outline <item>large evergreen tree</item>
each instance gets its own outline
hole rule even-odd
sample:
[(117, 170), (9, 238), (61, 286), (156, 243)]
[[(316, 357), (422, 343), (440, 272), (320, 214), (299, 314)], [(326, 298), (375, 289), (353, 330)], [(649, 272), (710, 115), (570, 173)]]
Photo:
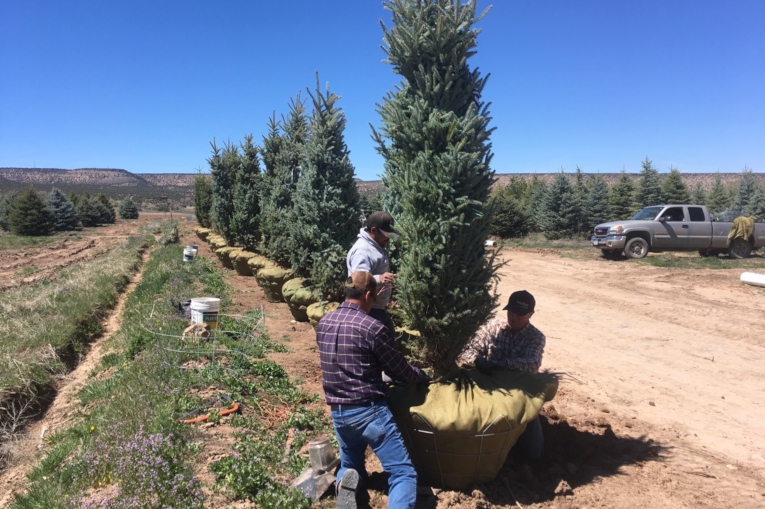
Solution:
[(530, 228), (528, 215), (518, 200), (516, 193), (517, 189), (508, 185), (496, 189), (492, 196), (494, 214), (489, 234), (503, 238), (509, 238), (522, 237), (528, 234)]
[(693, 204), (704, 205), (706, 204), (706, 193), (701, 182), (697, 182), (693, 190), (691, 197), (691, 201)]
[(247, 135), (241, 145), (240, 161), (233, 195), (234, 201), (231, 222), (231, 228), (233, 240), (236, 244), (250, 250), (255, 250), (261, 238), (260, 215), (261, 173), (258, 155), (258, 149), (253, 143), (253, 135)]
[(78, 218), (74, 206), (64, 195), (60, 190), (53, 188), (50, 193), (46, 196), (45, 202), (51, 214), (53, 220), (52, 227), (53, 231), (63, 231), (72, 230), (77, 227)]
[(76, 212), (77, 210), (78, 219), (83, 227), (92, 227), (101, 224), (102, 217), (109, 212), (104, 210), (104, 206), (96, 198), (92, 197), (86, 192), (77, 198)]
[(665, 178), (662, 183), (662, 196), (664, 201), (668, 204), (687, 204), (690, 200), (690, 196), (686, 185), (682, 178), (679, 170), (675, 168), (671, 168), (670, 172)]
[(8, 215), (8, 223), (9, 229), (14, 235), (33, 236), (47, 235), (51, 232), (53, 225), (53, 218), (45, 203), (33, 186), (30, 185), (23, 191), (18, 196), (13, 202)]
[(237, 167), (239, 163), (239, 154), (236, 146), (228, 141), (221, 152), (214, 139), (211, 143), (212, 154), (208, 161), (211, 170), (212, 188), (212, 202), (210, 216), (213, 228), (229, 243), (233, 242), (231, 227), (231, 218), (233, 214), (233, 194)]
[(573, 189), (575, 200), (575, 207), (577, 212), (576, 227), (575, 233), (580, 235), (587, 232), (588, 228), (587, 223), (587, 219), (585, 213), (585, 204), (587, 199), (588, 191), (584, 171), (577, 165), (574, 176)]
[(751, 169), (745, 168), (738, 186), (736, 190), (732, 206), (736, 214), (742, 214), (748, 207), (750, 202), (755, 194), (757, 187), (755, 178)]
[(279, 123), (273, 116), (269, 122), (269, 132), (263, 143), (263, 156), (265, 171), (263, 176), (261, 206), (262, 252), (271, 259), (278, 263), (286, 266), (290, 264), (289, 237), (290, 226), (289, 222), (293, 204), (293, 196), (301, 172), (304, 149), (308, 134), (308, 119), (304, 103), (299, 94), (290, 103), (289, 115)]
[(525, 210), (530, 223), (530, 229), (537, 232), (542, 231), (546, 207), (546, 198), (548, 187), (546, 182), (534, 174), (529, 185), (528, 196), (526, 200)]
[(604, 179), (601, 175), (595, 175), (590, 178), (587, 195), (583, 209), (583, 215), (585, 219), (585, 225), (587, 229), (587, 233), (591, 233), (596, 225), (609, 221), (612, 217), (609, 199), (609, 191), (608, 186)]
[(359, 197), (354, 178), (354, 168), (349, 159), (349, 152), (344, 141), (345, 117), (341, 109), (337, 107), (338, 96), (330, 91), (322, 92), (317, 74), (316, 91), (312, 95), (313, 111), (308, 128), (308, 140), (305, 146), (302, 169), (294, 195), (288, 242), (292, 268), (299, 276), (308, 277), (324, 299), (341, 298), (346, 271), (345, 258), (357, 235), (359, 228)]
[(496, 267), (492, 257), (486, 257), (484, 246), (493, 216), (488, 201), (494, 174), (490, 167), (491, 154), (488, 104), (479, 99), (487, 80), (467, 64), (474, 52), (479, 31), (474, 26), (485, 14), (476, 15), (476, 3), (450, 0), (393, 0), (383, 4), (393, 15), (393, 24), (390, 29), (383, 26), (387, 60), (402, 80), (395, 91), (389, 92), (379, 109), (383, 126), (373, 135), (385, 160), (386, 209), (396, 218), (396, 226), (401, 233), (398, 261), (397, 296), (404, 325), (422, 334), (409, 345), (414, 355), (438, 373), (447, 371), (477, 328), (491, 316), (496, 299), (491, 290)]
[(753, 217), (759, 222), (765, 222), (765, 185), (760, 184), (752, 195), (746, 208), (744, 211), (745, 215)]
[(642, 167), (638, 183), (635, 200), (640, 208), (654, 205), (663, 204), (663, 199), (660, 178), (658, 171), (653, 165), (652, 161), (648, 157), (641, 163)]
[(718, 171), (715, 177), (715, 179), (706, 200), (706, 204), (711, 214), (716, 215), (727, 209), (730, 203), (728, 194), (722, 182), (720, 172)]
[(210, 217), (212, 202), (212, 188), (211, 177), (200, 172), (194, 177), (194, 202), (195, 214), (198, 224), (208, 229), (211, 225)]
[(617, 220), (623, 220), (631, 217), (635, 214), (637, 207), (634, 201), (635, 191), (634, 183), (626, 171), (622, 170), (619, 179), (616, 184), (611, 187), (609, 199), (612, 219)]
[(8, 219), (8, 215), (11, 209), (12, 205), (18, 194), (17, 192), (11, 192), (3, 195), (0, 199), (0, 229), (8, 231), (9, 230)]
[(579, 207), (579, 199), (566, 174), (562, 170), (556, 176), (552, 183), (548, 188), (545, 199), (544, 218), (542, 222), (542, 230), (546, 238), (551, 240), (578, 234), (581, 211)]
[(115, 223), (116, 219), (116, 213), (113, 205), (111, 201), (104, 193), (100, 193), (96, 199), (104, 207), (99, 208), (100, 214), (100, 224), (108, 224)]
[(118, 211), (121, 218), (124, 219), (137, 219), (139, 216), (139, 212), (137, 207), (130, 197), (126, 197), (120, 202)]

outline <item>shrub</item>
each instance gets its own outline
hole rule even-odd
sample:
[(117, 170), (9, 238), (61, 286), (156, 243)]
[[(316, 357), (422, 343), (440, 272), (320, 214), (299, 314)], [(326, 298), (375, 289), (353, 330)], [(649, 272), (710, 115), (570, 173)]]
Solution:
[(119, 214), (122, 219), (138, 219), (139, 215), (138, 209), (130, 197), (127, 197), (121, 201), (119, 207)]
[(73, 205), (58, 189), (54, 188), (46, 197), (45, 203), (51, 213), (53, 220), (53, 230), (60, 231), (73, 230), (77, 225), (77, 214)]
[(36, 190), (30, 185), (22, 192), (18, 196), (13, 202), (8, 215), (8, 226), (10, 231), (15, 235), (34, 236), (47, 235), (51, 232), (53, 225), (53, 217)]

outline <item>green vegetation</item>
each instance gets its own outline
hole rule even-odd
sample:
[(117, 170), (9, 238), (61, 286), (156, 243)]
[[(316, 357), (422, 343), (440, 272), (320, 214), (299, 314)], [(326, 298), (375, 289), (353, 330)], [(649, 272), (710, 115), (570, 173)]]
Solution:
[[(218, 269), (204, 257), (191, 264), (182, 262), (180, 245), (156, 248), (144, 270), (142, 280), (126, 299), (122, 327), (104, 347), (112, 350), (104, 357), (91, 382), (80, 392), (81, 405), (73, 426), (50, 437), (45, 457), (29, 476), (29, 491), (16, 497), (13, 508), (126, 507), (196, 507), (230, 506), (235, 499), (249, 499), (262, 508), (309, 507), (311, 502), (277, 480), (296, 476), (309, 462), (297, 452), (315, 435), (331, 433), (330, 422), (317, 399), (294, 386), (281, 366), (263, 358), (268, 351), (285, 349), (266, 335), (257, 310), (242, 317), (221, 317), (220, 326), (207, 341), (180, 337), (189, 320), (180, 315), (174, 303), (198, 295), (222, 295), (224, 312), (229, 291)], [(193, 474), (197, 463), (215, 451), (206, 451), (197, 426), (179, 421), (209, 411), (211, 424), (225, 423), (237, 429), (230, 452), (210, 465), (218, 489), (213, 492), (213, 500), (205, 499), (200, 480)], [(221, 411), (227, 403), (219, 401), (219, 394), (227, 394), (246, 410), (241, 414), (222, 418)], [(295, 430), (292, 451), (283, 464), (284, 444), (290, 429)]]
[(212, 203), (212, 189), (211, 180), (209, 175), (204, 175), (200, 173), (194, 178), (194, 204), (195, 214), (198, 224), (208, 229), (211, 225), (210, 218), (210, 214)]
[(77, 214), (72, 203), (68, 200), (60, 190), (54, 188), (46, 197), (45, 203), (50, 212), (53, 219), (53, 225), (52, 229), (55, 231), (64, 231), (76, 229), (78, 223)]
[(8, 228), (13, 234), (23, 236), (41, 236), (48, 235), (51, 231), (54, 225), (54, 218), (35, 188), (30, 185), (22, 192), (18, 195), (11, 205), (7, 217)]
[(119, 207), (119, 214), (122, 219), (136, 219), (139, 217), (139, 213), (138, 209), (130, 197), (126, 197), (120, 202)]
[(18, 249), (28, 247), (35, 247), (49, 244), (61, 239), (63, 237), (54, 235), (43, 237), (20, 236), (14, 235), (0, 235), (0, 251), (12, 249)]

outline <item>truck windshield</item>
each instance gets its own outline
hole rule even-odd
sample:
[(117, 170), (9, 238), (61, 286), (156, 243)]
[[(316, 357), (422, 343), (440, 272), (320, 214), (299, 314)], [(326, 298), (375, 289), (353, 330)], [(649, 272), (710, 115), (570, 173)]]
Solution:
[(664, 209), (660, 206), (653, 206), (644, 208), (635, 214), (631, 219), (634, 220), (654, 220), (659, 213)]

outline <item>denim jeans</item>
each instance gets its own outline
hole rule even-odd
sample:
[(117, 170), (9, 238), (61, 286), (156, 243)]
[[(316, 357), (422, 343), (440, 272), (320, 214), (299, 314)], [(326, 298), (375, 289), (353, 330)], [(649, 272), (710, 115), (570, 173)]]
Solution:
[(371, 406), (344, 410), (341, 405), (338, 410), (331, 413), (340, 449), (341, 465), (336, 477), (340, 480), (347, 469), (352, 468), (358, 472), (363, 483), (367, 476), (365, 465), (365, 452), (367, 444), (371, 447), (380, 461), (385, 472), (390, 475), (389, 479), (388, 508), (413, 508), (416, 500), (417, 482), (417, 475), (405, 446), (402, 436), (387, 405), (383, 402)]
[(519, 437), (514, 447), (520, 452), (523, 457), (529, 460), (538, 460), (542, 458), (544, 454), (544, 445), (545, 441), (538, 415), (534, 420), (528, 422), (526, 429)]

